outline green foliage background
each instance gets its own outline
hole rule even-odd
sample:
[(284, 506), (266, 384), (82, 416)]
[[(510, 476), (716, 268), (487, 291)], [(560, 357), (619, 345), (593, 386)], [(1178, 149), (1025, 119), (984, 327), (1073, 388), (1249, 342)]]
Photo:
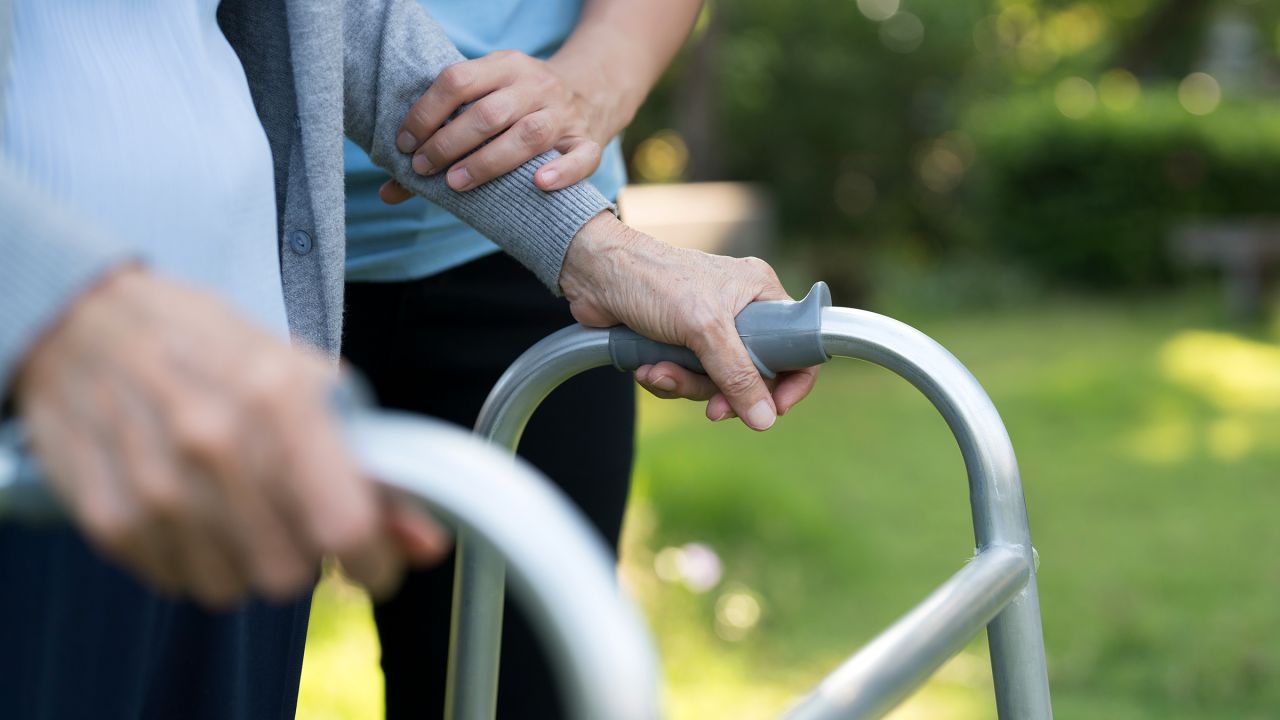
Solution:
[[(882, 38), (888, 24), (866, 18), (854, 0), (712, 0), (688, 51), (652, 96), (625, 138), (629, 152), (664, 127), (692, 134), (684, 179), (727, 179), (757, 182), (770, 189), (777, 202), (781, 236), (790, 248), (803, 248), (865, 283), (878, 254), (929, 263), (973, 253), (1016, 262), (1049, 281), (1110, 287), (1148, 286), (1173, 279), (1163, 248), (1171, 223), (1274, 212), (1280, 142), (1274, 97), (1280, 84), (1280, 4), (1251, 0), (1118, 0), (1114, 2), (901, 0), (898, 11), (920, 18), (924, 39), (910, 52), (894, 51)], [(1243, 86), (1223, 86), (1223, 104), (1207, 116), (1192, 116), (1175, 99), (1180, 79), (1203, 66), (1213, 22), (1226, 12), (1256, 29), (1259, 80)], [(1133, 71), (1142, 88), (1141, 99), (1130, 111), (1097, 109), (1075, 121), (1054, 107), (1054, 88), (1065, 78), (1080, 77), (1096, 86), (1102, 73), (1119, 67)], [(962, 161), (953, 177), (930, 178), (931, 151), (940, 147)], [(711, 108), (709, 121), (689, 117), (694, 96)]]

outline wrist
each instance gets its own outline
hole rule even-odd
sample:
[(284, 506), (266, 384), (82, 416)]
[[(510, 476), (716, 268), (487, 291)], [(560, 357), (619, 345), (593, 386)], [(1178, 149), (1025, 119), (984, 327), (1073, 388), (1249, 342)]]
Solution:
[(662, 243), (621, 223), (611, 213), (603, 212), (588, 221), (577, 233), (567, 249), (559, 280), (564, 296), (572, 302), (607, 305), (606, 299), (610, 290), (623, 286), (625, 281), (644, 271), (648, 264), (637, 261), (643, 256), (652, 257), (665, 247)]
[(566, 84), (587, 106), (590, 126), (595, 139), (603, 145), (629, 125), (646, 94), (646, 89), (635, 82), (634, 73), (611, 72), (607, 62), (601, 62), (601, 57), (608, 58), (610, 53), (592, 52), (584, 43), (567, 44), (547, 61), (564, 80)]

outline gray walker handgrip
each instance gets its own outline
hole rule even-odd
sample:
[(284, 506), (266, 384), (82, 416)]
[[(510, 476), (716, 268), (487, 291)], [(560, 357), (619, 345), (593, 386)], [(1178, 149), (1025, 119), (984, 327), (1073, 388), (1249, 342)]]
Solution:
[[(830, 292), (825, 282), (816, 282), (802, 301), (761, 301), (750, 304), (739, 313), (736, 319), (737, 330), (753, 362), (764, 378), (772, 379), (780, 372), (805, 368), (824, 363), (830, 359), (821, 338), (821, 312), (832, 304)], [(623, 371), (632, 371), (643, 365), (654, 364), (661, 361), (670, 361), (699, 373), (705, 372), (696, 356), (686, 348), (657, 342), (643, 337), (626, 327), (620, 326), (609, 330), (609, 350), (614, 366)]]

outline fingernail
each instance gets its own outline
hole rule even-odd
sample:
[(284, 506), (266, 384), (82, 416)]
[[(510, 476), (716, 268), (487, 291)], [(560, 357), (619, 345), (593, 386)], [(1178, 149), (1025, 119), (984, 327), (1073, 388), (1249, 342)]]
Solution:
[(455, 190), (464, 190), (470, 187), (472, 181), (472, 177), (467, 168), (459, 166), (452, 169), (448, 172), (448, 184)]
[(652, 382), (653, 386), (658, 389), (669, 392), (676, 390), (676, 382), (671, 378), (666, 376), (662, 376)]
[(553, 186), (559, 178), (559, 172), (554, 169), (546, 169), (540, 173), (544, 185)]
[(421, 175), (427, 175), (436, 171), (434, 167), (425, 155), (418, 154), (414, 156), (412, 160), (412, 166), (415, 172)]
[(416, 148), (417, 142), (415, 137), (407, 131), (401, 131), (397, 137), (396, 143), (399, 150), (404, 153), (412, 152)]
[(759, 430), (766, 430), (772, 426), (777, 418), (773, 409), (766, 400), (759, 401), (748, 411), (746, 419), (748, 424), (753, 428)]

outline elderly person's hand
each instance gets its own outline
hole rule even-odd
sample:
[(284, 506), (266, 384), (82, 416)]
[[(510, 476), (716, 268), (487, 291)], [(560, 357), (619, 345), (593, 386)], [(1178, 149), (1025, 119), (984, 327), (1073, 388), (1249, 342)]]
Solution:
[(227, 607), (250, 593), (284, 601), (310, 589), (324, 554), (336, 555), (350, 574), (377, 594), (387, 594), (398, 584), (402, 564), (434, 562), (448, 549), (448, 539), (438, 527), (411, 508), (384, 500), (350, 458), (329, 404), (336, 370), (327, 362), (251, 325), (214, 297), (131, 268), (118, 270), (76, 301), (27, 356), (14, 383), (19, 406), (51, 485), (93, 544), (161, 590), (190, 596), (211, 607)]
[(586, 224), (569, 246), (559, 281), (576, 319), (584, 325), (602, 327), (622, 323), (648, 338), (688, 347), (699, 357), (708, 375), (703, 377), (667, 361), (637, 369), (636, 380), (657, 397), (708, 400), (706, 414), (713, 422), (737, 415), (752, 429), (764, 430), (808, 394), (815, 384), (818, 367), (780, 374), (776, 380), (767, 383), (755, 368), (733, 324), (737, 313), (752, 301), (790, 299), (768, 264), (756, 258), (737, 259), (672, 247), (621, 224), (609, 214), (601, 214)]

